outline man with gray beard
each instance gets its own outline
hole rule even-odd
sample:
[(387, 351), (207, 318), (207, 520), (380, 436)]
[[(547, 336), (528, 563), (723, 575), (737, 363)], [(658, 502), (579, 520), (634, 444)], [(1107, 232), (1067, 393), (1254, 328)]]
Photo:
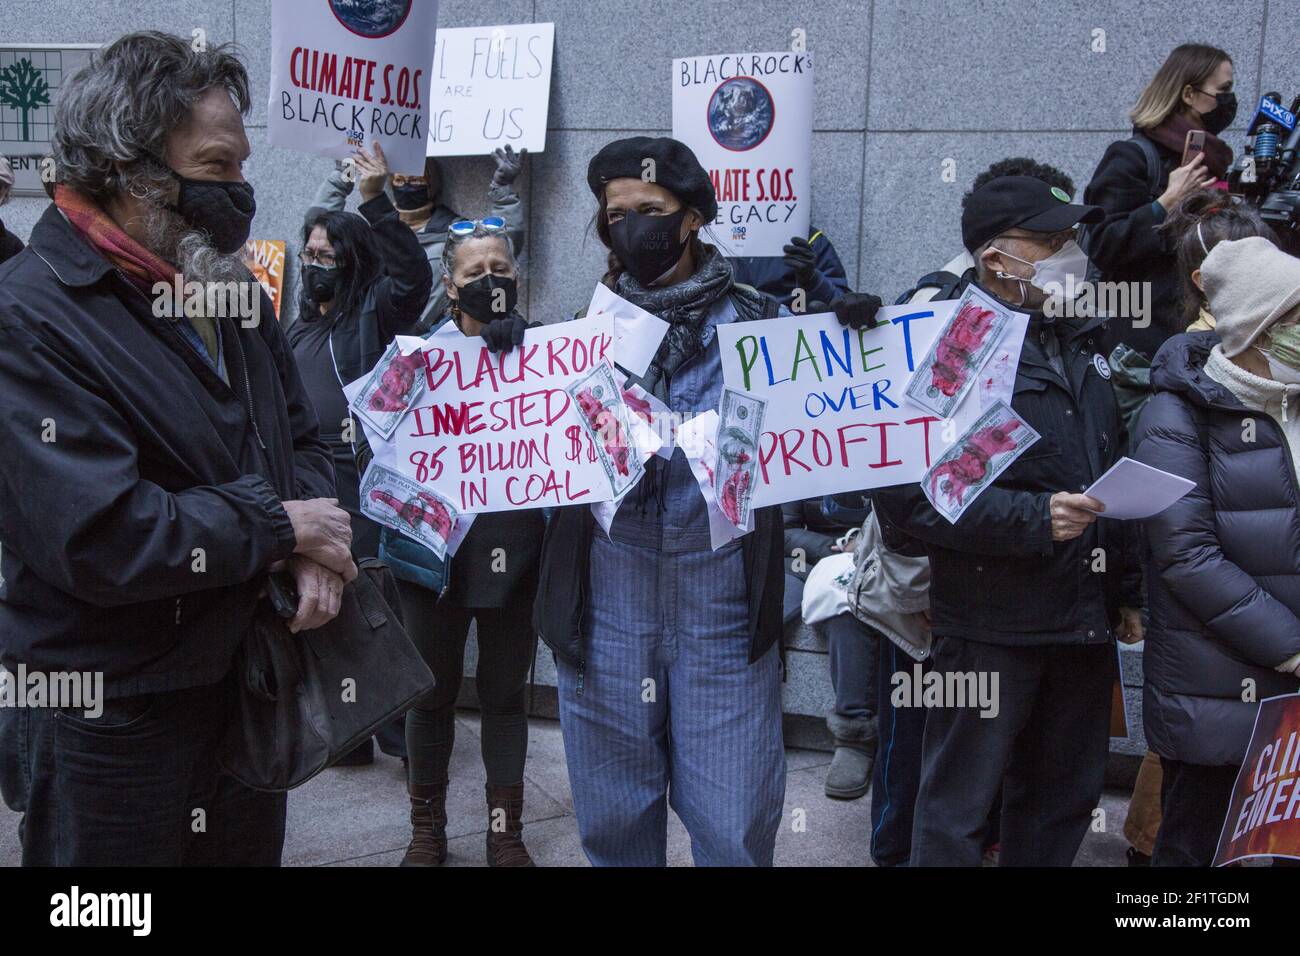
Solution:
[(175, 289), (220, 284), (224, 295), (254, 280), (239, 260), (256, 206), (240, 168), (250, 152), (241, 117), (250, 108), (246, 69), (224, 45), (195, 52), (188, 41), (153, 32), (119, 38), (63, 86), (55, 114), (53, 147), (59, 184), (26, 249), (0, 267), (0, 445), (6, 452), (0, 487), (0, 664), (13, 671), (102, 674), (105, 701), (98, 718), (70, 708), (0, 709), (0, 794), (22, 813), (23, 862), (30, 865), (277, 865), (284, 837), (285, 797), (248, 790), (219, 769), (217, 754), (232, 716), (233, 661), (273, 567), (291, 572), (301, 597), (291, 630), (319, 627), (337, 614), (343, 585), (354, 576), (348, 515), (336, 505), (333, 468), (282, 332), (262, 292), (251, 315), (234, 316), (220, 295), (212, 307), (172, 301)]

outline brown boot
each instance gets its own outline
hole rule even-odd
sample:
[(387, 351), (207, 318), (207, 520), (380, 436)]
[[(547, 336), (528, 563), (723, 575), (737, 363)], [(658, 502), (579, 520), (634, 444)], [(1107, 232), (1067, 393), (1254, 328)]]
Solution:
[(487, 859), (490, 867), (530, 867), (535, 866), (522, 840), (523, 782), (514, 785), (502, 786), (486, 785), (486, 794), (489, 811), (489, 825), (487, 833)]
[(447, 785), (445, 781), (441, 784), (410, 786), (412, 838), (400, 865), (404, 867), (428, 867), (441, 865), (447, 858), (446, 813), (445, 806)]

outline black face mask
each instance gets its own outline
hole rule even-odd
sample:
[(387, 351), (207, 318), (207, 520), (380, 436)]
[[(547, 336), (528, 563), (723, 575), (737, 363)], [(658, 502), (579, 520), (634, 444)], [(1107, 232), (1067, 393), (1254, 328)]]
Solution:
[(647, 286), (673, 268), (681, 257), (690, 239), (679, 239), (681, 227), (688, 210), (684, 207), (673, 213), (660, 216), (645, 215), (628, 211), (620, 221), (608, 226), (614, 253), (630, 274), (643, 286)]
[(328, 269), (322, 266), (312, 264), (303, 266), (302, 275), (305, 290), (309, 298), (318, 304), (331, 301), (336, 297), (338, 284), (338, 269)]
[[(481, 322), (489, 322), (506, 318), (514, 312), (518, 299), (517, 281), (513, 278), (488, 274), (461, 286), (457, 286), (459, 308), (473, 318)], [(495, 290), (503, 290), (503, 294), (499, 297)]]
[(171, 170), (172, 175), (180, 185), (176, 202), (171, 208), (193, 227), (208, 233), (212, 245), (221, 253), (228, 254), (238, 251), (248, 239), (256, 209), (253, 186), (245, 182), (196, 180), (183, 177)]
[(398, 210), (414, 210), (432, 204), (432, 198), (428, 184), (414, 184), (416, 185), (393, 186), (394, 204)]
[(1236, 97), (1233, 92), (1215, 94), (1216, 106), (1209, 112), (1201, 115), (1201, 120), (1206, 130), (1212, 134), (1217, 135), (1230, 126), (1236, 115), (1238, 106)]

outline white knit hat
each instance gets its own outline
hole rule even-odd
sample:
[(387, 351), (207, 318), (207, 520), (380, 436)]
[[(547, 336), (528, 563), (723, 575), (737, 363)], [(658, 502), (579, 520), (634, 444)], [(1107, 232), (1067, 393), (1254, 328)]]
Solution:
[(1226, 357), (1234, 357), (1244, 352), (1268, 328), (1300, 306), (1300, 260), (1280, 250), (1269, 239), (1259, 236), (1219, 242), (1210, 252), (1201, 268), (1204, 289)]

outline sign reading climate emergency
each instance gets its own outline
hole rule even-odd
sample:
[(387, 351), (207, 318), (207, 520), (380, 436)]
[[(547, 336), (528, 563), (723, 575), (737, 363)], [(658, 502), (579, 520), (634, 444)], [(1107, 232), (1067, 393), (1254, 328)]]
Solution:
[(1252, 737), (1234, 787), (1214, 861), (1217, 867), (1245, 858), (1261, 856), (1300, 858), (1300, 693), (1268, 698), (1260, 702)]
[(813, 107), (813, 61), (810, 53), (779, 52), (737, 55), (733, 54), (677, 59), (672, 64), (673, 136), (692, 149), (714, 183), (719, 210), (711, 231), (713, 239), (728, 256), (779, 256), (792, 236), (808, 236), (811, 193), (811, 146)]
[(438, 3), (430, 0), (275, 0), (272, 11), (272, 60), (269, 111), (270, 143), (343, 160), (360, 147), (373, 152), (375, 141), (381, 142), (391, 172), (409, 175), (423, 174), (430, 110), (430, 65), (433, 61)]

